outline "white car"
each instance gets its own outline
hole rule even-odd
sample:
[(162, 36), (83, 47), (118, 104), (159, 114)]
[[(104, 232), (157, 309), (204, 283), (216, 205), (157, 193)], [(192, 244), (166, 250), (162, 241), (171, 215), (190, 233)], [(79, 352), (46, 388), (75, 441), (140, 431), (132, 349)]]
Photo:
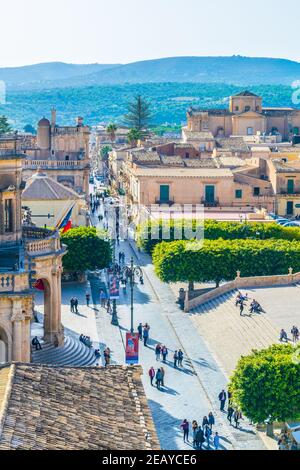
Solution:
[(295, 221), (291, 221), (283, 225), (283, 227), (296, 227), (300, 228), (300, 222)]

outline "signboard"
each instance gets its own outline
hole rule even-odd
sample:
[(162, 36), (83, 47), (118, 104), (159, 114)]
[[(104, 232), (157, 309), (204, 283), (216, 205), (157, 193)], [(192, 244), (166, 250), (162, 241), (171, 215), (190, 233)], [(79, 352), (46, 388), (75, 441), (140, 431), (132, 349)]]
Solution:
[(295, 206), (296, 208), (300, 208), (300, 204), (296, 204)]
[(109, 286), (109, 294), (110, 300), (118, 300), (120, 296), (120, 283), (117, 277), (116, 276), (112, 276), (110, 277)]
[(126, 364), (133, 365), (134, 365), (138, 364), (139, 360), (139, 334), (135, 334), (127, 333), (126, 336)]

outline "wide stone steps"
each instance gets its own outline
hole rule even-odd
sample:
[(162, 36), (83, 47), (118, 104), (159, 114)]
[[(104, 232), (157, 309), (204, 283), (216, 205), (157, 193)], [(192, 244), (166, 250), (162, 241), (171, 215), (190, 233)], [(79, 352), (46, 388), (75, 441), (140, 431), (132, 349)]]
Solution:
[(230, 375), (236, 366), (237, 362), (242, 355), (248, 355), (254, 349), (262, 349), (278, 342), (279, 336), (279, 332), (266, 317), (264, 314), (250, 314), (249, 311), (251, 301), (247, 301), (244, 312), (244, 316), (240, 316), (239, 308), (235, 306), (235, 300), (237, 295), (237, 291), (233, 290), (205, 303), (190, 312), (191, 318), (200, 333), (207, 342), (211, 350), (215, 355), (227, 374)]
[(97, 361), (94, 354), (94, 349), (90, 349), (78, 340), (70, 336), (66, 336), (64, 347), (55, 348), (52, 344), (46, 343), (42, 344), (42, 351), (32, 351), (32, 362), (35, 363), (52, 365), (63, 366), (87, 367), (95, 365)]

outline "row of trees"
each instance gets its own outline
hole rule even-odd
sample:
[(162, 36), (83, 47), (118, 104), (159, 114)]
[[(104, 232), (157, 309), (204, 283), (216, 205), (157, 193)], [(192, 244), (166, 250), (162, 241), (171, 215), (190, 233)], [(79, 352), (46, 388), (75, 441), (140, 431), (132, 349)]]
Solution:
[(281, 274), (287, 274), (290, 267), (296, 272), (300, 272), (300, 241), (291, 242), (284, 240), (206, 240), (202, 243), (197, 241), (176, 241), (169, 243), (163, 242), (157, 245), (153, 252), (153, 261), (156, 273), (163, 282), (187, 282), (191, 284), (195, 282), (209, 282), (214, 281), (218, 287), (221, 281), (229, 281), (235, 279), (238, 270), (243, 277), (261, 276)]
[(185, 219), (179, 220), (172, 220), (168, 221), (149, 221), (139, 226), (137, 233), (137, 240), (138, 246), (149, 254), (152, 254), (155, 246), (163, 241), (170, 242), (177, 240), (182, 240), (191, 239), (194, 233), (196, 238), (202, 235), (208, 240), (216, 240), (221, 238), (225, 240), (248, 239), (256, 239), (260, 240), (273, 239), (282, 239), (291, 241), (296, 240), (300, 241), (300, 230), (297, 228), (291, 228), (283, 227), (275, 223), (266, 224), (262, 223), (220, 222), (213, 220), (198, 221)]

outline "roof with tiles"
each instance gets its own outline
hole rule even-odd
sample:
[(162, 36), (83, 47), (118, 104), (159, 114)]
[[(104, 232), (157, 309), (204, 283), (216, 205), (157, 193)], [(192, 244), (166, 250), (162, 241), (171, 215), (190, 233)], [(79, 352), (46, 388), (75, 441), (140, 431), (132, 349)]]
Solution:
[(288, 162), (286, 163), (281, 160), (283, 159), (278, 160), (274, 159), (271, 161), (275, 168), (277, 173), (299, 173), (300, 171), (300, 162), (298, 161), (294, 161)]
[(38, 173), (34, 175), (28, 180), (25, 188), (22, 194), (22, 200), (61, 200), (80, 199), (80, 196), (72, 189), (67, 187), (51, 178), (39, 171)]
[(114, 366), (107, 368), (71, 368), (17, 363), (0, 367), (0, 450), (145, 450), (159, 450), (160, 447), (141, 380), (142, 369), (138, 367)]

